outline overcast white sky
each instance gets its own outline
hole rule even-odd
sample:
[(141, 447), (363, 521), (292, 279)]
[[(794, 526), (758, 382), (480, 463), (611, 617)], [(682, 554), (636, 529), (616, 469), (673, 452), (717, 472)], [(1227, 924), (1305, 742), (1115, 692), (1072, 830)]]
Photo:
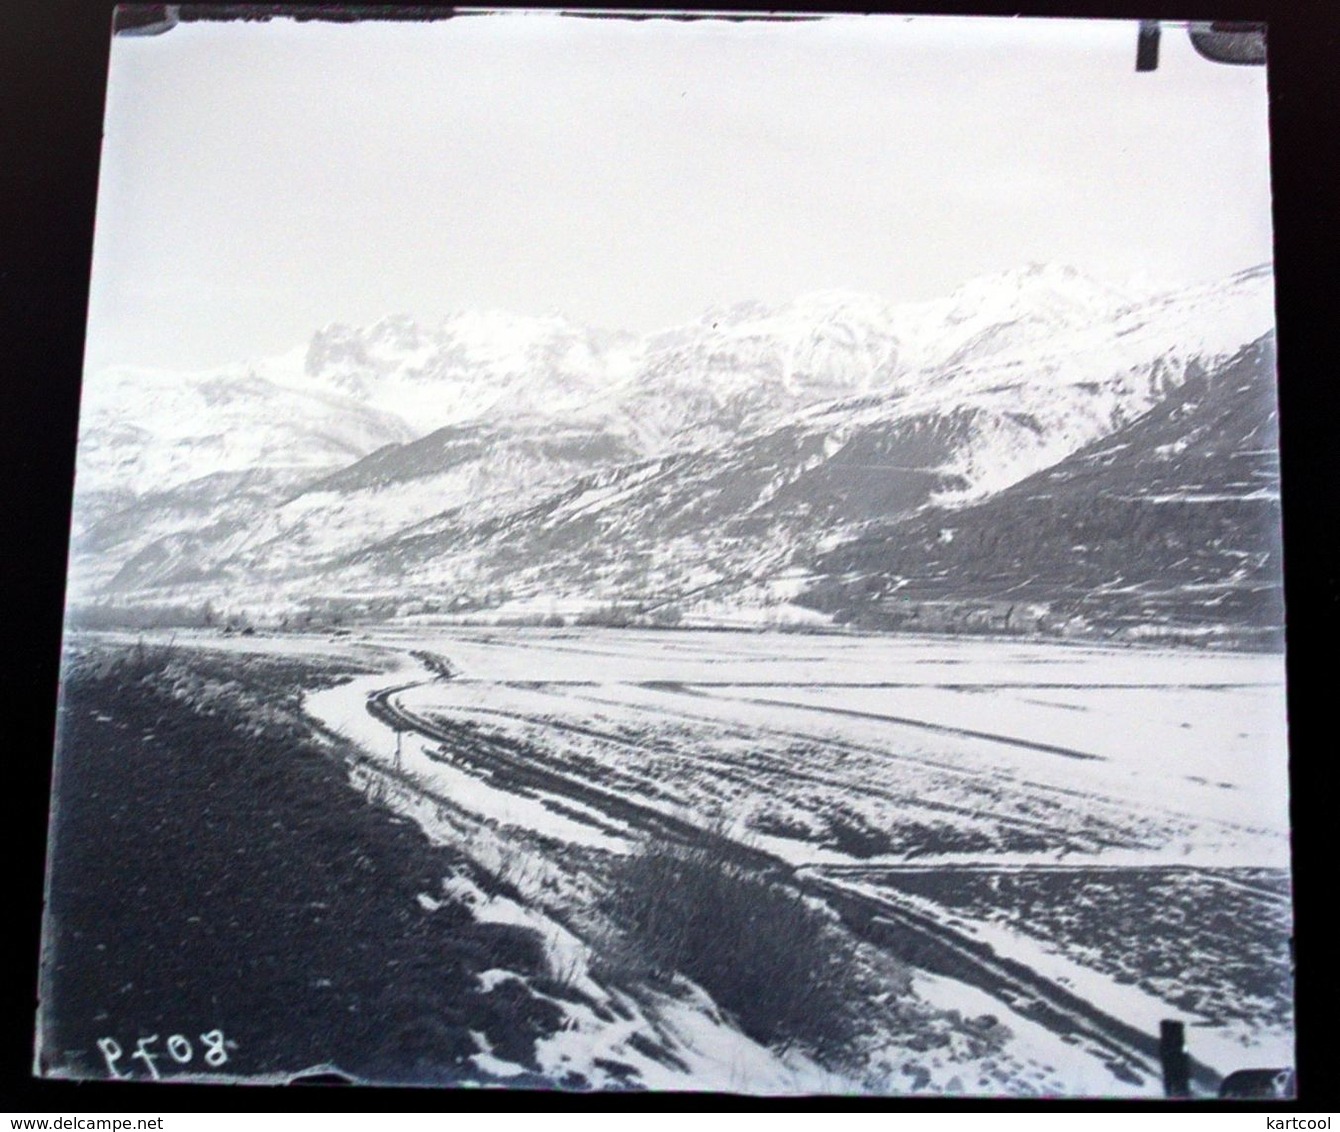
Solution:
[(452, 308), (493, 307), (644, 332), (690, 319), (711, 305), (753, 298), (782, 302), (812, 289), (847, 288), (903, 300), (941, 295), (969, 277), (1034, 261), (1065, 261), (1110, 281), (1141, 273), (1174, 282), (1203, 280), (1271, 259), (1265, 69), (1216, 65), (1195, 56), (1182, 31), (1165, 31), (1160, 70), (1135, 74), (1135, 23), (868, 17), (780, 23), (617, 21), (514, 14), (459, 18), (434, 24), (194, 23), (156, 37), (118, 37), (113, 46), (98, 212), (87, 362), (196, 368), (280, 353), (328, 322), (366, 323), (396, 311), (433, 323)]

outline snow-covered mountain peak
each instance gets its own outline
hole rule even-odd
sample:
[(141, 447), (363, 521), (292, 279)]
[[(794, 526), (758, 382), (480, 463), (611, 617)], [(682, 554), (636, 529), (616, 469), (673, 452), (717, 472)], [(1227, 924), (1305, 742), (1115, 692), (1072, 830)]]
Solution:
[(906, 374), (950, 369), (982, 360), (1001, 351), (1043, 341), (1067, 331), (1105, 326), (1142, 301), (1145, 296), (1097, 281), (1070, 265), (1032, 262), (1025, 266), (968, 280), (946, 297), (901, 305), (894, 309), (894, 322), (901, 345), (902, 371)]
[(1106, 326), (1146, 300), (1136, 290), (1104, 284), (1065, 264), (1034, 263), (971, 280), (940, 300), (895, 305), (876, 295), (840, 289), (817, 290), (782, 304), (752, 300), (709, 309), (695, 320), (642, 337), (590, 329), (553, 312), (537, 317), (490, 309), (452, 311), (430, 330), (406, 316), (391, 315), (366, 328), (331, 325), (314, 335), (305, 357), (305, 378), (332, 392), (408, 418), (424, 431), (470, 420), (542, 413), (606, 421), (649, 451), (658, 451), (687, 429), (707, 430), (697, 439), (759, 427), (814, 403), (893, 388), (922, 374), (942, 374), (1072, 332)]
[(709, 310), (696, 321), (650, 336), (630, 387), (627, 409), (645, 443), (653, 450), (672, 444), (702, 444), (731, 433), (754, 431), (809, 404), (858, 393), (888, 382), (896, 369), (898, 350), (892, 307), (876, 296), (836, 290), (811, 293), (783, 305), (753, 301)]
[(1020, 268), (978, 278), (965, 283), (948, 297), (946, 319), (955, 325), (969, 320), (1002, 323), (1026, 319), (1046, 323), (1053, 328), (1110, 319), (1131, 305), (1135, 296), (1089, 277), (1071, 264), (1031, 263)]
[(434, 327), (427, 329), (408, 316), (392, 314), (362, 329), (334, 323), (315, 333), (308, 346), (301, 380), (304, 386), (350, 397), (412, 422), (420, 435), (441, 427), (474, 419), (542, 411), (573, 412), (598, 399), (611, 382), (611, 365), (625, 373), (630, 367), (626, 353), (607, 358), (618, 340), (572, 323), (557, 314), (536, 317), (489, 309), (451, 311)]
[(114, 491), (138, 493), (157, 491), (223, 472), (243, 472), (259, 467), (325, 469), (341, 466), (383, 445), (409, 440), (413, 434), (403, 420), (348, 397), (281, 384), (250, 367), (227, 367), (188, 374), (119, 365), (86, 377), (81, 412), (78, 469), (81, 491)]

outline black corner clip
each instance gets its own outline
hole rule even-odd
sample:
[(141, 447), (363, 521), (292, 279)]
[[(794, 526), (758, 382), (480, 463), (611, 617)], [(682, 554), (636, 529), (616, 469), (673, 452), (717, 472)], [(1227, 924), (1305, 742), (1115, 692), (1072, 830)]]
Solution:
[(1188, 31), (1193, 47), (1202, 57), (1214, 62), (1236, 65), (1264, 65), (1266, 61), (1266, 25), (1262, 23), (1227, 21), (1196, 22), (1189, 25)]
[(1156, 70), (1158, 66), (1161, 30), (1157, 20), (1141, 20), (1139, 26), (1136, 61), (1136, 72), (1147, 72)]
[[(1193, 48), (1201, 57), (1216, 63), (1235, 65), (1263, 65), (1266, 60), (1266, 26), (1262, 23), (1224, 21), (1202, 22), (1185, 25)], [(1136, 72), (1150, 72), (1158, 69), (1161, 28), (1158, 20), (1141, 20), (1139, 26), (1136, 61)]]
[(113, 12), (112, 30), (114, 35), (140, 36), (159, 35), (170, 30), (178, 24), (180, 4), (158, 4), (124, 3), (116, 6)]

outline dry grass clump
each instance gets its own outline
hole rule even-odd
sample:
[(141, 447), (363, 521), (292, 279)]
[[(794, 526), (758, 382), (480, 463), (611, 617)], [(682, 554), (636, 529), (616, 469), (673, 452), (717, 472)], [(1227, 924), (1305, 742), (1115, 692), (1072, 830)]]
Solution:
[(616, 866), (606, 910), (621, 929), (626, 945), (654, 978), (681, 974), (701, 986), (752, 1038), (781, 1049), (796, 1044), (818, 1053), (844, 1045), (856, 1030), (851, 992), (854, 975), (849, 938), (827, 916), (793, 889), (742, 863), (726, 859), (709, 848), (654, 842)]

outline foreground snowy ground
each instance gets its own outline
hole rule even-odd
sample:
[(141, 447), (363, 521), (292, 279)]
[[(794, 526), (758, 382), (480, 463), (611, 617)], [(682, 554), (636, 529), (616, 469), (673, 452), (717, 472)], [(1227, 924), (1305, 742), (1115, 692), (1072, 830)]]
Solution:
[[(379, 671), (306, 698), (308, 713), (373, 756), (356, 781), (509, 879), (528, 899), (525, 907), (478, 900), (477, 914), (529, 922), (549, 940), (555, 963), (596, 998), (618, 994), (592, 980), (581, 927), (598, 861), (628, 855), (657, 821), (714, 830), (791, 866), (813, 889), (915, 917), (946, 940), (978, 945), (1146, 1035), (1165, 1017), (1187, 1021), (1190, 1053), (1220, 1075), (1247, 1066), (1292, 1064), (1287, 773), (1282, 657), (1008, 642), (762, 633), (488, 629), (418, 624), (330, 636), (178, 637), (178, 643), (248, 651), (338, 653)], [(1086, 1030), (1042, 1025), (1026, 993), (917, 970), (911, 981), (923, 1033), (890, 1031), (873, 1005), (859, 1072), (836, 1075), (794, 1051), (784, 1058), (736, 1034), (707, 1000), (623, 1001), (619, 1033), (593, 1016), (574, 1016), (550, 1049), (555, 1075), (616, 1045), (627, 1062), (629, 1033), (650, 1027), (679, 1064), (641, 1055), (642, 1084), (775, 1092), (823, 1090), (1076, 1094), (1159, 1093), (1156, 1063), (1115, 1056)], [(387, 708), (427, 729), (395, 731), (368, 711), (368, 697), (385, 691)], [(505, 1077), (509, 1070), (481, 1048), (481, 1067)], [(449, 889), (423, 899), (478, 899)], [(397, 779), (379, 781), (375, 767), (395, 768)]]

